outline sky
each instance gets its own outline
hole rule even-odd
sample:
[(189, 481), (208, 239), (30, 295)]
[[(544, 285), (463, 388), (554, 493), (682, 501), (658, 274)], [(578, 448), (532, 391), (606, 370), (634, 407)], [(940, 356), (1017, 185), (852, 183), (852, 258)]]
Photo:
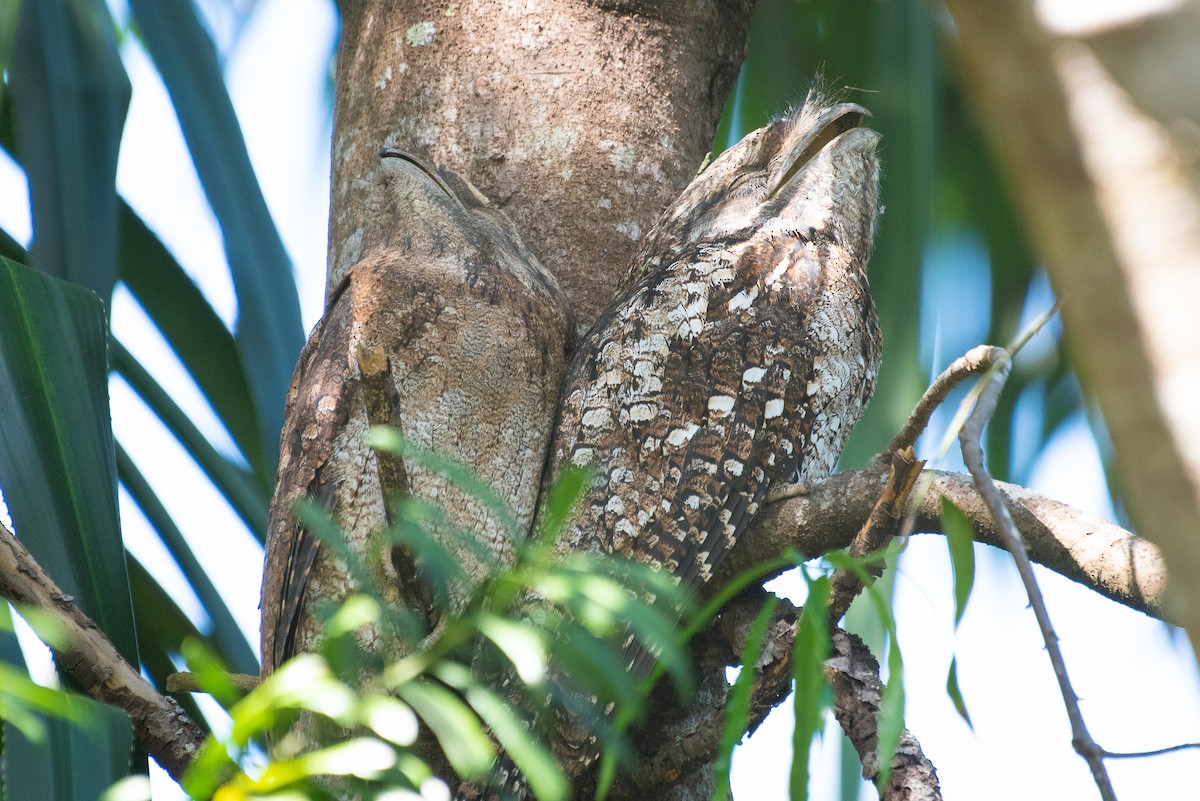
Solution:
[[(1085, 764), (1071, 752), (1069, 728), (1040, 636), (1008, 556), (983, 546), (977, 547), (977, 581), (966, 616), (955, 630), (948, 555), (941, 536), (911, 537), (896, 573), (895, 608), (905, 666), (907, 722), (936, 766), (947, 799), (1086, 799), (1098, 797)], [(201, 4), (225, 60), (227, 82), (260, 183), (295, 269), (305, 326), (311, 329), (322, 309), (328, 205), (330, 111), (328, 61), (336, 34), (335, 14), (328, 0), (264, 0), (241, 28), (224, 3)], [(1106, 600), (1043, 569), (1038, 574), (1092, 733), (1108, 750), (1129, 751), (1200, 741), (1200, 678), (1189, 645), (1177, 630)], [(122, 53), (134, 88), (117, 178), (121, 193), (176, 256), (229, 325), (236, 318), (236, 302), (224, 260), (221, 237), (196, 176), (164, 88), (145, 54), (131, 36)], [(115, 434), (146, 474), (206, 566), (252, 643), (257, 643), (262, 550), (167, 432), (118, 378), (110, 384)], [(1096, 514), (1111, 516), (1099, 455), (1086, 421), (1079, 416), (1063, 426), (1031, 467), (1032, 488)], [(934, 326), (932, 360), (938, 369), (979, 340), (963, 296), (988, 291), (953, 265), (980, 258), (977, 246), (965, 238), (949, 241), (927, 255), (934, 264), (946, 263), (945, 282), (932, 281), (923, 301), (922, 324)], [(232, 443), (191, 381), (129, 293), (119, 288), (113, 299), (113, 332), (154, 374), (220, 449), (233, 454)], [(791, 728), (790, 708), (785, 702), (734, 756), (734, 797), (772, 801), (787, 797)], [(1200, 751), (1108, 763), (1121, 801), (1183, 797), (1200, 773)], [(141, 515), (123, 495), (121, 510), (130, 550), (159, 575), (192, 618), (204, 625), (204, 613)], [(0, 226), (27, 245), (31, 236), (25, 180), (10, 162), (0, 156)], [(832, 727), (814, 757), (813, 798), (829, 798), (836, 785)], [(946, 696), (944, 682), (952, 654), (958, 658), (959, 678), (974, 727), (966, 726)], [(932, 468), (957, 469), (960, 462), (937, 459), (932, 446), (941, 437), (937, 421), (921, 447)], [(184, 796), (163, 773), (153, 776), (155, 801), (172, 801)], [(774, 587), (800, 601), (804, 582), (783, 578)]]

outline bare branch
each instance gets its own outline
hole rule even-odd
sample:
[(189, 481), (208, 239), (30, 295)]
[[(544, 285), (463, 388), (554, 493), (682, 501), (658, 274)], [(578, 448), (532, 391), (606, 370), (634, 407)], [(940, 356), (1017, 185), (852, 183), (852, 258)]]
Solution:
[(1009, 373), (1011, 363), (1006, 357), (993, 368), (973, 409), (959, 433), (959, 439), (964, 460), (987, 507), (999, 530), (1005, 547), (1012, 555), (1043, 637), (1072, 728), (1072, 745), (1088, 764), (1104, 801), (1116, 801), (1116, 796), (1103, 761), (1103, 751), (1089, 733), (1079, 705), (1079, 699), (1071, 684), (1057, 635), (1054, 631), (1024, 543), (999, 490), (987, 472), (982, 445), (983, 429), (992, 416)]
[[(887, 484), (864, 524), (849, 546), (849, 556), (859, 558), (881, 549), (897, 534), (914, 487), (925, 464), (924, 460), (916, 460), (911, 446), (905, 446), (899, 451), (893, 452)], [(848, 569), (840, 568), (831, 575), (831, 593), (829, 605), (829, 617), (831, 625), (837, 623), (846, 613), (854, 599), (865, 587), (858, 574)], [(881, 575), (884, 567), (881, 562), (866, 567), (867, 574), (874, 580)]]
[[(877, 736), (882, 685), (878, 663), (858, 638), (836, 627), (832, 632), (832, 652), (824, 667), (835, 696), (834, 713), (862, 759), (864, 778), (873, 779), (879, 775)], [(780, 599), (770, 624), (754, 680), (747, 731), (752, 734), (775, 706), (784, 701), (791, 691), (793, 644), (801, 610), (785, 599)], [(684, 775), (691, 763), (712, 761), (724, 726), (724, 704), (714, 703), (689, 722), (687, 735), (665, 744), (645, 759), (634, 781), (641, 788), (664, 787), (664, 777)], [(893, 761), (888, 787), (882, 794), (883, 801), (934, 801), (941, 798), (936, 772), (910, 731), (903, 731)], [(745, 593), (728, 606), (713, 627), (725, 653), (732, 659), (741, 653), (747, 633), (764, 602), (765, 593)]]
[(957, 359), (936, 378), (922, 396), (900, 432), (894, 438), (885, 453), (897, 452), (904, 448), (913, 446), (926, 427), (935, 409), (942, 403), (952, 390), (967, 378), (987, 371), (997, 359), (1005, 356), (1006, 350), (995, 346), (979, 345)]
[(1114, 752), (1103, 749), (1102, 752), (1105, 758), (1121, 759), (1130, 758), (1139, 758), (1162, 755), (1183, 750), (1200, 749), (1200, 743), (1185, 743), (1162, 748), (1145, 751), (1131, 752)]
[(27, 550), (4, 525), (0, 525), (0, 596), (18, 607), (35, 608), (53, 616), (65, 631), (65, 646), (54, 649), (58, 664), (81, 685), (91, 697), (127, 711), (133, 723), (135, 739), (174, 779), (180, 780), (201, 746), (205, 736), (175, 701), (162, 695), (123, 658), (95, 623), (86, 616), (40, 567)]
[[(1124, 605), (1167, 621), (1162, 604), (1167, 572), (1157, 547), (1108, 521), (1019, 486), (998, 481), (1011, 504), (1011, 511), (1033, 561)], [(885, 469), (840, 472), (801, 495), (765, 507), (723, 566), (713, 584), (720, 586), (743, 570), (769, 560), (792, 548), (810, 557), (847, 546), (879, 496), (888, 477)], [(969, 475), (925, 470), (930, 486), (916, 508), (915, 531), (940, 534), (941, 498), (946, 497), (966, 513), (979, 541), (1001, 548), (1000, 535)]]
[[(863, 766), (863, 777), (874, 781), (880, 772), (877, 743), (881, 702), (882, 683), (879, 676), (879, 665), (864, 643), (857, 636), (836, 628), (832, 634), (833, 654), (825, 665), (825, 671), (835, 695), (835, 716), (858, 753)], [(924, 754), (919, 743), (909, 730), (903, 729), (892, 760), (888, 786), (880, 789), (881, 801), (937, 801), (942, 798), (935, 768)]]
[(1034, 0), (949, 1), (946, 5), (954, 20), (947, 39), (961, 58), (963, 82), (990, 133), (1031, 238), (1054, 283), (1081, 383), (1100, 404), (1123, 476), (1122, 486), (1136, 529), (1161, 547), (1173, 571), (1172, 609), (1197, 646), (1200, 642), (1200, 552), (1194, 539), (1200, 504), (1200, 420), (1195, 413), (1196, 386), (1200, 386), (1200, 330), (1195, 323), (1196, 298), (1200, 293), (1200, 177), (1191, 140), (1178, 132), (1195, 130), (1200, 117), (1194, 93), (1178, 91), (1197, 73), (1196, 3), (1140, 4), (1140, 11), (1101, 24), (1102, 4), (1071, 4), (1073, 24), (1052, 20)]
[[(201, 687), (194, 674), (189, 672), (177, 672), (169, 675), (166, 680), (166, 690), (171, 693), (206, 693), (209, 691)], [(261, 676), (238, 673), (223, 674), (225, 679), (236, 690), (247, 693), (258, 687), (262, 681)]]

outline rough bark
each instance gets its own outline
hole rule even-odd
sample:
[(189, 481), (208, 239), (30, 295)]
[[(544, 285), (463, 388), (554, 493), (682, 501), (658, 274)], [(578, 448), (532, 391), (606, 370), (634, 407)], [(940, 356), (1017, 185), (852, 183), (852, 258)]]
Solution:
[[(1017, 485), (997, 482), (1010, 501), (1010, 508), (1033, 561), (1086, 586), (1109, 599), (1159, 618), (1164, 618), (1163, 599), (1168, 574), (1158, 547), (1114, 524)], [(888, 478), (887, 468), (840, 472), (805, 494), (765, 507), (717, 575), (713, 584), (721, 585), (740, 572), (768, 560), (791, 548), (810, 557), (846, 546), (869, 514)], [(916, 510), (914, 532), (941, 532), (941, 501), (944, 496), (965, 512), (980, 542), (1001, 548), (1000, 536), (969, 475), (927, 470), (922, 477), (930, 483), (915, 490)]]
[(69, 596), (65, 595), (8, 529), (0, 524), (0, 598), (22, 607), (36, 608), (58, 622), (61, 628), (62, 640), (52, 646), (59, 665), (93, 698), (124, 710), (130, 715), (137, 744), (148, 752), (173, 778), (180, 780), (203, 742), (204, 735), (175, 701), (162, 695), (125, 660), (95, 623), (81, 612)]
[(493, 3), (479, 0), (450, 4), (420, 0), (343, 0), (343, 33), (338, 58), (327, 288), (335, 287), (345, 272), (380, 236), (379, 221), (366, 216), (356, 188), (374, 167), (380, 146), (396, 146), (421, 153), (463, 174), (511, 216), (540, 261), (556, 275), (573, 304), (578, 323), (586, 328), (610, 301), (638, 239), (693, 176), (708, 151), (715, 127), (744, 57), (750, 20), (758, 0), (583, 2), (568, 0)]
[(1060, 299), (1073, 354), (1086, 388), (1098, 398), (1115, 448), (1121, 483), (1138, 532), (1160, 545), (1173, 570), (1173, 609), (1195, 645), (1200, 642), (1200, 551), (1195, 545), (1200, 515), (1200, 419), (1195, 412), (1200, 391), (1200, 329), (1194, 318), (1200, 292), (1200, 174), (1194, 156), (1200, 113), (1192, 93), (1178, 90), (1191, 85), (1196, 68), (1195, 38), (1200, 29), (1200, 4), (1190, 1), (1161, 14), (1125, 8), (1119, 20), (1100, 21), (1103, 11), (1082, 4), (1044, 3), (1035, 10), (1032, 0), (985, 3), (950, 0), (963, 76), (1008, 172), (1030, 234), (1045, 260)]
[[(162, 696), (122, 659), (90, 619), (79, 611), (8, 531), (0, 527), (0, 598), (19, 605), (31, 605), (61, 621), (72, 645), (63, 652), (64, 663), (93, 696), (129, 712), (140, 744), (175, 777), (182, 776), (203, 737), (174, 701)], [(699, 688), (688, 709), (680, 709), (669, 687), (656, 698), (657, 705), (647, 717), (656, 724), (639, 732), (639, 743), (646, 758), (637, 776), (620, 781), (613, 799), (662, 797), (707, 799), (712, 789), (711, 759), (717, 743), (709, 724), (722, 719), (728, 685), (722, 669), (738, 656), (747, 626), (759, 607), (742, 603), (708, 631), (695, 650)], [(1014, 503), (1014, 515), (1035, 561), (1121, 603), (1157, 616), (1166, 573), (1156, 547), (1115, 526), (1017, 486), (1000, 484)], [(768, 506), (735, 552), (732, 566), (716, 576), (717, 585), (734, 570), (769, 558), (790, 547), (810, 556), (848, 545), (888, 479), (886, 470), (842, 472), (805, 494)], [(916, 524), (919, 531), (939, 532), (940, 497), (949, 497), (966, 512), (981, 541), (996, 544), (997, 535), (982, 502), (966, 475), (934, 473), (934, 481), (919, 502)], [(754, 700), (752, 725), (785, 697), (788, 671), (784, 660), (775, 660)], [(796, 620), (795, 610), (781, 605), (767, 647), (788, 654)], [(177, 691), (195, 691), (192, 684)]]

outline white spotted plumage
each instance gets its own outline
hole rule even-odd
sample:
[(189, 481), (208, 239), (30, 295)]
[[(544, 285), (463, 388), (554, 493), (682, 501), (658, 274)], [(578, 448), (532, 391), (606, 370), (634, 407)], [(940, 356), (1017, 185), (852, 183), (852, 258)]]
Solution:
[[(874, 153), (878, 135), (857, 125), (867, 113), (854, 104), (828, 105), (812, 94), (802, 108), (745, 138), (702, 173), (644, 238), (627, 289), (585, 337), (567, 374), (562, 412), (552, 447), (551, 476), (568, 463), (590, 465), (596, 472), (583, 506), (559, 543), (563, 552), (594, 550), (622, 554), (672, 571), (680, 583), (693, 590), (707, 579), (757, 511), (770, 484), (795, 478), (811, 482), (831, 473), (850, 430), (870, 398), (879, 362), (880, 337), (866, 278), (878, 206), (878, 168)], [(644, 668), (644, 655), (635, 654), (635, 671)]]

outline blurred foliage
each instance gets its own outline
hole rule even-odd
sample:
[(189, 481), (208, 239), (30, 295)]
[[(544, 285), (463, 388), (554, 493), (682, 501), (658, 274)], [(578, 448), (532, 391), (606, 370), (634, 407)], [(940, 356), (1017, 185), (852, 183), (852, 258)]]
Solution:
[[(802, 98), (815, 77), (827, 92), (864, 105), (873, 115), (869, 124), (882, 133), (882, 216), (870, 273), (884, 335), (885, 356), (876, 395), (843, 455), (842, 465), (860, 466), (890, 440), (931, 378), (964, 351), (983, 341), (1004, 346), (1018, 335), (1024, 323), (1053, 305), (1048, 288), (1029, 250), (1011, 200), (969, 110), (952, 65), (946, 64), (937, 36), (953, 24), (939, 6), (912, 0), (847, 5), (833, 0), (764, 0), (753, 25), (746, 61), (715, 138), (714, 151), (722, 150)], [(988, 429), (988, 464), (994, 475), (1023, 482), (1030, 459), (1013, 465), (1012, 452), (1036, 453), (1063, 420), (1081, 409), (1081, 397), (1056, 335), (1048, 333), (1034, 356), (1018, 360), (1005, 399)], [(1014, 408), (1025, 397), (1041, 408), (1032, 426), (1014, 430)]]
[[(125, 382), (175, 437), (256, 538), (263, 539), (286, 385), (303, 338), (291, 268), (254, 176), (220, 70), (257, 7), (253, 0), (132, 0), (128, 5), (92, 0), (0, 2), (0, 149), (27, 173), (36, 237), (29, 250), (0, 229), (0, 256), (84, 285), (96, 294), (33, 279), (6, 262), (4, 274), (50, 295), (84, 328), (69, 342), (35, 330), (28, 353), (59, 353), (79, 384), (52, 392), (95, 392), (105, 376)], [(882, 139), (884, 213), (870, 275), (884, 330), (886, 355), (877, 395), (842, 461), (858, 467), (888, 441), (931, 376), (979, 340), (1003, 345), (1053, 300), (1022, 235), (1014, 209), (936, 39), (950, 24), (940, 7), (917, 0), (846, 4), (825, 0), (765, 0), (753, 26), (746, 62), (715, 142), (718, 151), (803, 97), (814, 74), (830, 90), (869, 107)], [(4, 436), (51, 444), (11, 446), (5, 496), (20, 534), (33, 551), (101, 571), (77, 589), (58, 567), (51, 571), (132, 655), (135, 641), (145, 670), (161, 688), (186, 647), (241, 672), (255, 672), (257, 645), (249, 641), (151, 484), (156, 464), (137, 464), (112, 437), (104, 402), (69, 408), (48, 400), (19, 423), (5, 415)], [(239, 315), (231, 331), (172, 254), (116, 191), (115, 172), (130, 89), (120, 55), (123, 48), (144, 48), (168, 90), (226, 248), (226, 262), (204, 268), (229, 271)], [(420, 787), (420, 772), (397, 741), (372, 727), (371, 706), (386, 697), (413, 710), (439, 708), (448, 687), (462, 715), (446, 718), (444, 732), (457, 732), (464, 766), (482, 762), (468, 732), (498, 721), (486, 695), (459, 671), (479, 635), (510, 662), (545, 651), (546, 641), (480, 608), (442, 656), (408, 679), (411, 698), (390, 697), (386, 682), (367, 686), (376, 700), (327, 717), (336, 724), (360, 727), (370, 742), (291, 764), (280, 775), (296, 777), (360, 756)], [(1001, 407), (988, 430), (990, 467), (996, 476), (1023, 483), (1039, 450), (1063, 421), (1080, 413), (1082, 398), (1055, 331), (1048, 332), (1017, 361)], [(129, 290), (171, 347), (234, 444), (225, 452), (183, 412), (155, 377), (111, 335), (103, 348), (106, 303), (119, 283)], [(128, 583), (116, 575), (123, 547), (115, 516), (114, 474), (152, 527), (208, 615), (200, 627), (192, 622), (166, 581), (128, 557)], [(572, 580), (627, 581), (583, 565), (551, 566), (534, 561), (492, 588), (513, 603), (533, 585), (564, 609), (600, 624), (619, 613), (602, 605), (598, 587), (581, 604)], [(636, 709), (611, 662), (568, 628), (561, 632), (573, 673), (590, 665), (610, 681), (600, 689)], [(80, 525), (76, 510), (54, 512), (69, 523), (52, 532), (34, 512), (40, 499), (88, 499), (86, 513), (106, 518), (104, 525)], [(5, 770), (36, 776), (54, 755), (44, 747), (40, 755), (1, 753)], [(358, 684), (340, 679), (338, 657), (326, 652), (293, 669), (314, 671), (358, 694)], [(224, 752), (262, 762), (254, 746), (269, 724), (258, 718)], [(291, 715), (305, 705), (286, 701), (288, 671), (254, 698)], [(15, 341), (24, 294), (5, 289), (4, 342)], [(889, 618), (860, 603), (853, 611), (859, 630), (873, 625), (884, 642)], [(404, 547), (424, 547), (428, 566), (449, 575), (455, 567), (439, 559), (436, 541), (417, 536)], [(60, 463), (23, 472), (26, 456), (49, 447)], [(106, 764), (110, 754), (59, 748), (81, 765)], [(670, 653), (661, 622), (637, 630)], [(21, 718), (3, 685), (0, 692), (7, 727)], [(368, 596), (351, 608), (385, 621)], [(406, 509), (413, 521), (437, 516), (436, 509)], [(796, 676), (808, 688), (800, 703), (816, 697), (814, 678)], [(38, 363), (21, 357), (6, 363), (17, 372)], [(396, 636), (414, 637), (408, 622), (396, 620)], [(329, 622), (352, 632), (358, 623), (333, 616)], [(350, 641), (345, 631), (329, 638), (330, 647)], [(184, 699), (200, 726), (207, 725), (195, 704)], [(31, 488), (15, 490), (14, 470)], [(238, 532), (205, 531), (203, 536), (232, 537)], [(682, 661), (671, 664), (679, 681), (684, 674)], [(78, 484), (64, 498), (61, 481)]]
[[(334, 522), (309, 503), (297, 509), (306, 525), (355, 577), (359, 592), (337, 605), (321, 604), (322, 634), (317, 648), (284, 664), (246, 697), (239, 699), (218, 659), (198, 644), (184, 649), (202, 687), (227, 707), (233, 723), (229, 737), (209, 740), (183, 785), (193, 797), (233, 801), (254, 798), (395, 798), (398, 790), (438, 799), (447, 792), (429, 763), (444, 758), (462, 779), (485, 781), (499, 745), (542, 801), (563, 801), (571, 787), (552, 759), (547, 740), (556, 721), (579, 715), (612, 753), (628, 750), (610, 720), (641, 714), (645, 691), (614, 678), (624, 673), (627, 635), (656, 654), (682, 687), (688, 687), (688, 665), (673, 621), (688, 605), (668, 576), (647, 567), (589, 553), (560, 560), (554, 543), (586, 483), (583, 473), (568, 471), (548, 492), (549, 500), (541, 536), (523, 541), (511, 568), (489, 561), (487, 579), (472, 585), (454, 556), (471, 541), (467, 533), (454, 530), (437, 507), (409, 499), (396, 499), (391, 514), (394, 523), (365, 554), (353, 548)], [(394, 546), (412, 553), (424, 583), (456, 589), (446, 594), (426, 586), (424, 596), (440, 599), (432, 631), (423, 615), (387, 604), (379, 584), (383, 554)], [(512, 510), (465, 468), (404, 443), (393, 429), (375, 429), (373, 444), (445, 475), (502, 519), (513, 519)], [(435, 752), (420, 736), (423, 727), (437, 743)]]

